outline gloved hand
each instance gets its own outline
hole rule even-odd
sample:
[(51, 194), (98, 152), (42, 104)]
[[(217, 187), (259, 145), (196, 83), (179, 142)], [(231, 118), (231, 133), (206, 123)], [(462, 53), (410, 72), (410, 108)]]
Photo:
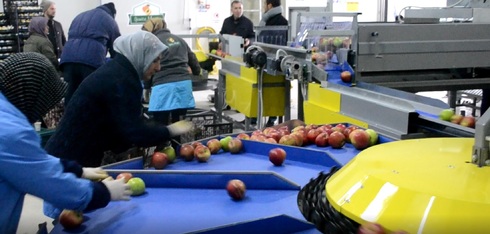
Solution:
[(110, 193), (112, 202), (113, 201), (124, 200), (130, 200), (130, 196), (132, 192), (129, 185), (125, 183), (123, 178), (116, 180), (103, 180), (102, 183), (106, 186)]
[(182, 120), (167, 126), (168, 129), (171, 136), (172, 137), (181, 135), (188, 132), (192, 130), (193, 126), (192, 122), (186, 120)]
[(82, 178), (84, 178), (92, 180), (98, 180), (106, 178), (109, 176), (103, 169), (99, 167), (95, 168), (84, 167), (83, 169)]

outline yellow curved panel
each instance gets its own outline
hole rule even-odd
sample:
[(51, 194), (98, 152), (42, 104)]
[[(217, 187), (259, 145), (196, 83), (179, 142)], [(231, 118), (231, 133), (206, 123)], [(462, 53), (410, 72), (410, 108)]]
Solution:
[(474, 138), (429, 138), (427, 139), (405, 140), (381, 144), (364, 150), (345, 166), (331, 177), (326, 186), (327, 198), (334, 207), (343, 214), (359, 223), (370, 222), (377, 222), (384, 226), (388, 231), (403, 230), (413, 233), (490, 233), (490, 228), (486, 224), (490, 210), (490, 167), (480, 168), (470, 162)]

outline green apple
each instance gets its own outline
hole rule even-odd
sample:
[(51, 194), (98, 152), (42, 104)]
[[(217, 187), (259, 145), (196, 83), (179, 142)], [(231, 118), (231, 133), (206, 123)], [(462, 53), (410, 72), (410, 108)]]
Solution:
[(209, 52), (212, 54), (217, 54), (217, 50), (215, 49), (214, 49)]
[(229, 151), (228, 143), (232, 140), (232, 137), (230, 136), (226, 136), (228, 137), (223, 138), (220, 140), (221, 146), (222, 149), (227, 152)]
[(371, 129), (366, 129), (365, 131), (370, 137), (370, 143), (369, 145), (371, 146), (376, 144), (378, 140), (378, 134), (375, 130)]
[(143, 194), (145, 191), (145, 185), (144, 181), (140, 178), (136, 177), (132, 177), (127, 183), (130, 187), (132, 192), (132, 196), (137, 196)]
[(169, 162), (171, 163), (175, 161), (176, 157), (176, 153), (174, 148), (171, 146), (166, 146), (163, 150), (159, 151), (166, 154)]
[(442, 120), (446, 121), (450, 121), (452, 116), (454, 115), (454, 110), (452, 109), (446, 109), (442, 110), (439, 114), (439, 118)]

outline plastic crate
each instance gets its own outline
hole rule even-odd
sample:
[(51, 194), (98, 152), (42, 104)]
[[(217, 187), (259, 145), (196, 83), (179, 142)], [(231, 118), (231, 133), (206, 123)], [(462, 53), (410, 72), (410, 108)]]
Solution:
[(180, 143), (186, 143), (218, 135), (224, 134), (228, 134), (233, 132), (233, 123), (229, 123), (225, 121), (221, 122), (222, 123), (217, 123), (217, 117), (214, 112), (208, 111), (202, 112), (190, 112), (186, 117), (187, 120), (192, 121), (194, 127), (192, 131), (188, 133), (181, 136), (180, 139)]

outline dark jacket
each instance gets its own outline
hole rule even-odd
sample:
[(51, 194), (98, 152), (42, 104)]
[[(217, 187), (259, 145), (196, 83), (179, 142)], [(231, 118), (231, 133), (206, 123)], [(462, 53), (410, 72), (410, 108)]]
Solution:
[(48, 141), (45, 148), (51, 154), (60, 158), (74, 160), (86, 167), (93, 167), (100, 166), (105, 151), (112, 151), (118, 153), (128, 149), (134, 145), (145, 147), (157, 145), (169, 139), (169, 133), (167, 128), (162, 126), (150, 126), (143, 122), (141, 117), (142, 111), (141, 101), (142, 87), (138, 74), (127, 58), (117, 53), (116, 57), (87, 77), (82, 83), (74, 94), (55, 133)]
[(35, 33), (31, 35), (30, 35), (28, 39), (25, 42), (23, 49), (24, 52), (34, 52), (42, 54), (47, 57), (54, 67), (58, 69), (58, 61), (53, 49), (53, 47), (50, 41), (44, 36)]
[(55, 20), (50, 19), (48, 22), (49, 32), (48, 37), (53, 46), (56, 55), (58, 59), (61, 55), (63, 50), (63, 48), (66, 42), (66, 38), (61, 23)]
[(227, 34), (240, 36), (244, 38), (249, 38), (247, 39), (253, 40), (255, 39), (255, 35), (253, 27), (253, 23), (249, 19), (244, 16), (242, 16), (236, 20), (235, 20), (233, 15), (224, 20), (220, 33), (221, 34)]
[(109, 9), (105, 6), (100, 6), (96, 8), (82, 13), (76, 16), (69, 29), (68, 38), (62, 53), (60, 62), (61, 66), (65, 63), (79, 63), (91, 66), (97, 68), (104, 64), (106, 60), (106, 55), (109, 50), (113, 56), (113, 43), (116, 38), (120, 36), (118, 26)]
[[(278, 45), (283, 45), (283, 46), (287, 45), (288, 35), (288, 31), (286, 30), (263, 30), (265, 31), (261, 31), (258, 37), (258, 41), (265, 43), (273, 44)], [(288, 21), (283, 17), (281, 13), (278, 14), (273, 16), (269, 18), (266, 22), (266, 26), (286, 26), (288, 25)]]
[(200, 74), (200, 67), (197, 58), (188, 45), (185, 40), (173, 34), (167, 29), (162, 29), (154, 33), (168, 48), (162, 55), (162, 58), (160, 64), (162, 69), (154, 75), (152, 79), (152, 86), (161, 84), (181, 81), (186, 80), (191, 80), (192, 77), (187, 68), (190, 67), (194, 76)]

